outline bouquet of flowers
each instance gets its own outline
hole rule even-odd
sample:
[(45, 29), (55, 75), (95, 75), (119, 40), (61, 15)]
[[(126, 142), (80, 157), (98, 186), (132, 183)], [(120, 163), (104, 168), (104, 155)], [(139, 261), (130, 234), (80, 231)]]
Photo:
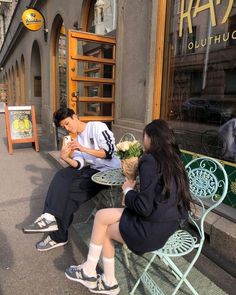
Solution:
[(138, 168), (138, 162), (139, 158), (142, 154), (142, 147), (140, 143), (136, 140), (131, 140), (133, 141), (121, 141), (116, 145), (117, 149), (116, 155), (117, 153), (117, 155), (121, 160), (123, 174), (129, 179), (131, 180), (135, 180), (137, 176)]

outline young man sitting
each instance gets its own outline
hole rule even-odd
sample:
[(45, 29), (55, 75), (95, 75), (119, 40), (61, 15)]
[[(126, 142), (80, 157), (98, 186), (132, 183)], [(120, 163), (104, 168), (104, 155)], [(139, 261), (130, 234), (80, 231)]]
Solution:
[(77, 116), (72, 109), (66, 108), (62, 108), (54, 113), (54, 121), (56, 125), (66, 129), (70, 133), (77, 137), (67, 144), (63, 143), (60, 156), (69, 166), (58, 171), (55, 175), (49, 187), (44, 206), (43, 214), (35, 220), (33, 224), (27, 226), (23, 229), (25, 233), (50, 232), (46, 238), (36, 244), (37, 251), (46, 251), (67, 244), (68, 240), (68, 229), (73, 219), (73, 215), (79, 208), (79, 206), (96, 195), (104, 187), (91, 181), (91, 176), (99, 171), (104, 171), (110, 169), (120, 168), (120, 160), (114, 155), (115, 147), (115, 140), (113, 134), (103, 122), (90, 122), (86, 123), (79, 120)]

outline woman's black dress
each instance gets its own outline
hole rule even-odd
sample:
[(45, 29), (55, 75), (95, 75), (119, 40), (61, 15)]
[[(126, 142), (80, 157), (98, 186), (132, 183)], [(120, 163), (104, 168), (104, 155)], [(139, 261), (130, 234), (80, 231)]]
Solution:
[(186, 210), (182, 208), (178, 209), (177, 204), (177, 190), (175, 182), (173, 180), (169, 199), (164, 201), (161, 193), (163, 189), (163, 178), (160, 169), (155, 159), (151, 154), (143, 154), (139, 164), (140, 186), (140, 192), (132, 190), (128, 191), (125, 197), (125, 203), (126, 207), (122, 214), (119, 227), (121, 235), (130, 250), (136, 254), (141, 255), (146, 252), (154, 251), (163, 247), (168, 238), (178, 229), (181, 220), (187, 219), (187, 214)]

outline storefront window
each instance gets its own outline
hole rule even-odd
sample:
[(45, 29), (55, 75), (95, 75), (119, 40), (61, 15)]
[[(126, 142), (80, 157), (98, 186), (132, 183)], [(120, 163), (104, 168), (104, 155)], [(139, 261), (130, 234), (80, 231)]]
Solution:
[(66, 38), (66, 34), (64, 25), (62, 24), (59, 34), (57, 50), (58, 50), (57, 55), (58, 58), (57, 62), (58, 68), (57, 66), (58, 82), (58, 106), (61, 107), (67, 107), (67, 75), (67, 62), (66, 58), (67, 58)]
[(165, 49), (165, 56), (163, 93), (161, 111), (161, 116), (169, 121), (174, 130), (181, 149), (218, 158), (232, 163), (236, 163), (236, 8), (233, 0), (223, 1), (208, 1), (177, 0), (168, 2), (172, 4), (167, 8), (166, 33), (168, 37)]

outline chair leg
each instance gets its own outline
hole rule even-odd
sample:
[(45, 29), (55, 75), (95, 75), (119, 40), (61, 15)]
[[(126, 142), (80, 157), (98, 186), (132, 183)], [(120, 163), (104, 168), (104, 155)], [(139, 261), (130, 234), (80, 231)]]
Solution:
[(134, 293), (138, 286), (142, 278), (143, 274), (145, 274), (152, 263), (157, 255), (158, 254), (153, 254), (153, 255), (149, 262), (145, 268), (142, 274), (138, 280), (137, 281), (135, 285), (130, 293), (130, 295), (134, 295), (136, 293)]
[(142, 280), (142, 278), (147, 272), (147, 271), (151, 265), (155, 258), (157, 256), (162, 259), (165, 264), (169, 267), (175, 276), (176, 278), (180, 280), (173, 293), (171, 294), (174, 295), (175, 295), (179, 289), (183, 282), (185, 283), (194, 295), (199, 295), (192, 285), (191, 284), (186, 278), (192, 267), (195, 262), (196, 259), (192, 261), (192, 262), (185, 273), (183, 274), (180, 270), (171, 259), (167, 256), (163, 256), (155, 254), (153, 254), (153, 255), (149, 262), (145, 268), (142, 274), (138, 280), (130, 293), (130, 295), (134, 295), (136, 293), (134, 293), (137, 288), (139, 284)]
[(170, 267), (168, 260), (165, 258), (167, 257), (161, 256), (158, 255), (159, 257), (163, 262), (170, 270), (177, 280), (180, 280), (181, 278), (178, 273), (176, 273), (172, 267)]
[(185, 273), (183, 274), (179, 269), (169, 257), (165, 257), (165, 259), (168, 263), (168, 264), (172, 270), (176, 273), (179, 278), (181, 278), (172, 295), (175, 295), (184, 281), (186, 285), (187, 285), (192, 292), (193, 294), (198, 295), (197, 291), (194, 288), (191, 284), (186, 278), (191, 269), (193, 265), (190, 265)]
[(95, 217), (95, 215), (97, 211), (96, 206), (91, 212), (87, 218), (86, 219), (86, 220), (81, 222), (81, 223), (85, 223), (85, 224), (89, 222), (92, 217)]
[(112, 207), (116, 207), (119, 202), (120, 198), (120, 194), (121, 196), (120, 192), (119, 187), (111, 187), (110, 192), (110, 200)]

